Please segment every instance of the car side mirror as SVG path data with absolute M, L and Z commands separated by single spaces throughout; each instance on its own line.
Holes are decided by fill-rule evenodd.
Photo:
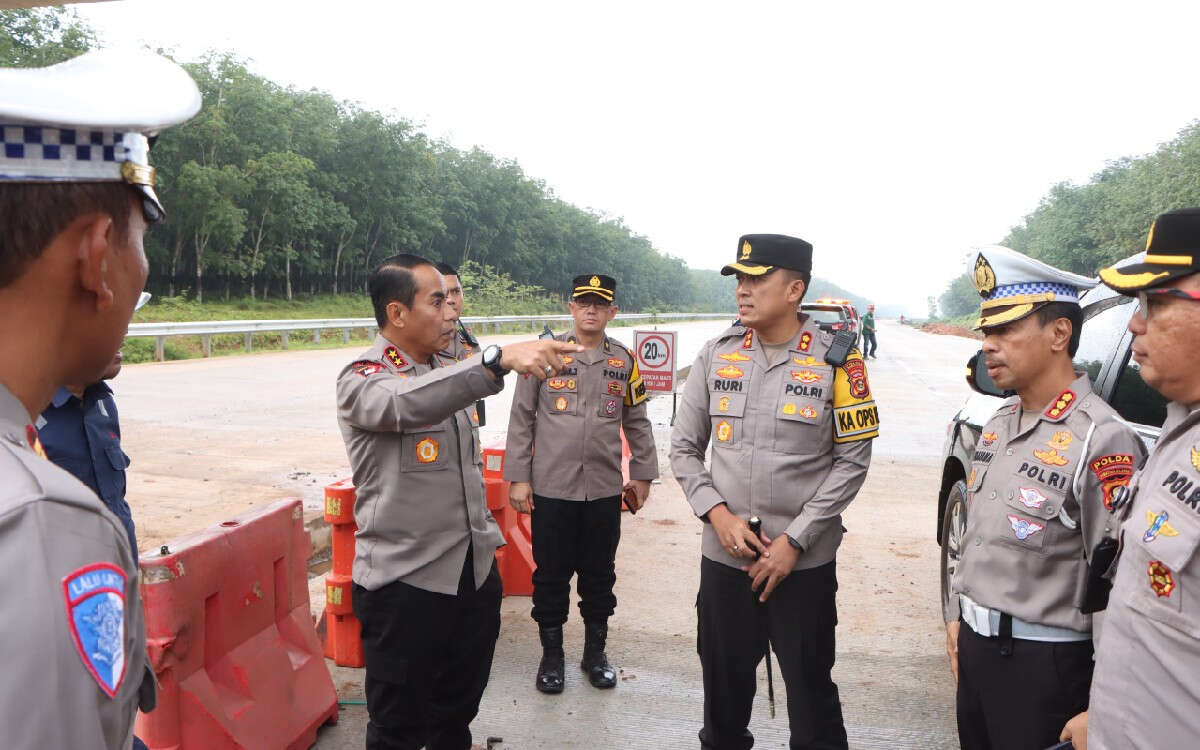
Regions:
M 984 353 L 981 349 L 967 361 L 966 380 L 971 389 L 981 394 L 1003 398 L 1013 395 L 1014 391 L 1006 391 L 1000 388 L 988 374 L 984 361 Z

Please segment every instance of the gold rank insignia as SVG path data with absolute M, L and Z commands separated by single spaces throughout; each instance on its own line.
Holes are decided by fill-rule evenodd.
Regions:
M 589 279 L 589 285 L 593 288 L 598 288 L 601 286 L 601 282 L 598 276 L 594 275 Z
M 787 415 L 794 415 L 797 411 L 797 406 L 793 403 L 788 403 L 783 406 L 782 412 Z
M 718 403 L 718 410 L 722 412 L 727 412 L 729 408 L 730 404 L 730 400 L 729 396 L 722 396 Z
M 1191 462 L 1193 466 L 1196 470 L 1200 471 L 1200 451 L 1195 447 L 1191 447 Z
M 748 259 L 752 252 L 751 244 L 747 241 L 743 241 L 741 252 L 740 260 L 744 260 Z
M 974 271 L 974 283 L 977 290 L 980 295 L 985 298 L 995 290 L 996 286 L 996 277 L 994 271 L 985 257 L 981 253 L 976 260 Z
M 718 355 L 718 359 L 733 363 L 749 361 L 751 358 L 738 352 L 732 352 L 730 353 Z
M 715 374 L 724 378 L 737 379 L 744 376 L 744 371 L 740 368 L 732 365 L 728 365 L 716 370 Z

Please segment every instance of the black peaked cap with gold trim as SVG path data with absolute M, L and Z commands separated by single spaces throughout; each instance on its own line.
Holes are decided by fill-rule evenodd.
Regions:
M 756 276 L 765 274 L 777 267 L 806 272 L 811 272 L 813 246 L 805 240 L 789 236 L 776 234 L 751 234 L 740 237 L 735 262 L 724 266 L 721 271 L 721 275 L 731 275 L 738 272 Z
M 1200 208 L 1185 208 L 1160 214 L 1152 224 L 1147 238 L 1145 256 L 1138 262 L 1119 267 L 1115 266 L 1103 269 L 1099 272 L 1100 278 L 1106 285 L 1118 292 L 1131 296 L 1139 291 L 1155 287 L 1181 277 L 1200 272 Z
M 594 294 L 610 302 L 615 298 L 616 283 L 615 279 L 607 275 L 593 274 L 586 274 L 574 277 L 571 299 L 576 299 L 585 295 Z

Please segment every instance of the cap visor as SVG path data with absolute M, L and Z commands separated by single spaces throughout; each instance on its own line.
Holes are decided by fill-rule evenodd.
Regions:
M 754 276 L 762 275 L 772 270 L 775 266 L 766 265 L 735 263 L 724 266 L 720 273 L 727 276 L 739 272 Z
M 1101 269 L 1099 275 L 1102 282 L 1117 292 L 1131 296 L 1139 291 L 1159 286 L 1177 278 L 1197 273 L 1196 269 L 1190 265 L 1186 267 L 1174 267 L 1142 262 L 1121 267 L 1112 267 Z
M 975 330 L 981 330 L 985 328 L 1003 325 L 1017 321 L 1029 315 L 1040 305 L 1032 303 L 1026 303 L 1008 306 L 994 311 L 990 310 L 981 312 L 981 316 L 975 326 Z
M 606 290 L 590 288 L 578 290 L 573 293 L 571 298 L 572 300 L 591 295 L 597 296 L 607 301 L 612 302 L 614 298 L 613 295 Z

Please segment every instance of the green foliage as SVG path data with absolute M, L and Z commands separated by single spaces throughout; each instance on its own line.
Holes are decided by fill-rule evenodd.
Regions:
M 953 318 L 977 313 L 980 302 L 980 297 L 970 277 L 965 274 L 954 279 L 938 300 L 942 315 Z
M 1200 205 L 1200 122 L 1195 122 L 1180 131 L 1175 139 L 1162 145 L 1154 153 L 1136 158 L 1123 158 L 1110 163 L 1086 184 L 1061 183 L 1053 186 L 1037 208 L 1009 232 L 1002 244 L 1063 269 L 1089 276 L 1095 276 L 1099 269 L 1141 251 L 1149 228 L 1157 214 L 1171 209 Z M 943 297 L 951 293 L 956 279 Z
M 78 17 L 74 11 L 56 7 L 0 11 L 0 67 L 41 67 L 65 61 L 86 51 L 95 44 L 95 35 Z
M 621 310 L 734 309 L 733 282 L 712 272 L 688 270 L 682 259 L 663 254 L 619 219 L 569 205 L 516 164 L 477 148 L 462 150 L 431 140 L 412 123 L 336 99 L 324 92 L 282 87 L 249 71 L 244 62 L 229 54 L 213 53 L 185 65 L 201 91 L 204 107 L 191 121 L 163 132 L 153 150 L 159 189 L 169 219 L 146 237 L 146 251 L 152 268 L 147 288 L 157 295 L 174 298 L 186 287 L 188 300 L 206 304 L 228 300 L 309 299 L 318 294 L 362 290 L 372 268 L 389 255 L 407 251 L 463 267 L 470 281 L 469 313 L 513 313 L 558 307 L 575 274 L 606 273 L 617 279 Z M 95 44 L 94 34 L 69 11 L 53 10 L 0 12 L 0 63 L 38 65 L 70 57 Z

